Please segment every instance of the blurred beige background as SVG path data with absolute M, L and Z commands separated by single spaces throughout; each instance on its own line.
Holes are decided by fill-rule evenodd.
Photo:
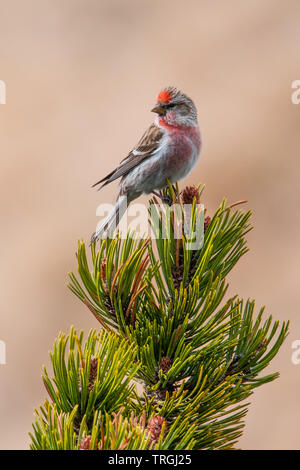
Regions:
M 279 355 L 270 366 L 267 372 L 280 371 L 280 379 L 257 390 L 252 397 L 244 434 L 239 443 L 244 449 L 299 449 L 299 366 L 291 364 L 292 341 L 300 338 L 299 302 L 299 234 L 300 106 L 291 103 L 291 82 L 300 78 L 300 2 L 296 0 L 228 1 L 197 0 L 193 1 L 85 0 L 0 0 L 0 77 L 7 85 L 7 103 L 0 106 L 1 178 L 1 296 L 0 339 L 6 342 L 8 364 L 0 366 L 0 448 L 5 449 L 28 448 L 34 406 L 40 405 L 46 394 L 41 381 L 41 364 L 49 365 L 48 353 L 59 330 L 67 331 L 71 324 L 86 331 L 98 325 L 88 311 L 66 288 L 67 271 L 76 270 L 74 253 L 80 236 L 88 240 L 97 223 L 96 208 L 100 202 L 113 202 L 117 189 L 116 182 L 98 194 L 90 186 L 112 169 L 133 145 L 154 118 L 150 111 L 158 92 L 164 85 L 175 85 L 191 96 L 197 105 L 203 138 L 201 161 L 185 183 L 206 182 L 204 201 L 211 213 L 225 195 L 231 203 L 245 198 L 253 211 L 255 228 L 248 237 L 251 250 L 241 261 L 231 276 L 231 293 L 253 298 L 278 320 L 291 319 L 291 332 Z

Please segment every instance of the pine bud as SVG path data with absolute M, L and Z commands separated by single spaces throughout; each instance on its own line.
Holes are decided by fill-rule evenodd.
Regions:
M 90 372 L 89 379 L 89 383 L 88 388 L 90 392 L 93 389 L 95 381 L 97 377 L 98 358 L 94 357 L 91 358 Z
M 108 295 L 109 292 L 107 284 L 106 275 L 106 267 L 107 259 L 105 258 L 104 257 L 101 261 L 100 273 L 102 282 L 105 290 Z
M 188 186 L 183 190 L 182 195 L 182 200 L 183 204 L 193 204 L 193 201 L 195 197 L 196 199 L 196 203 L 199 204 L 200 202 L 200 194 L 198 189 L 194 186 Z
M 206 216 L 204 222 L 204 232 L 206 231 L 211 221 L 211 220 L 210 216 Z
M 149 430 L 149 440 L 152 444 L 152 442 L 156 443 L 158 442 L 163 424 L 164 424 L 164 434 L 167 431 L 166 420 L 161 416 L 158 415 L 153 417 L 149 420 L 147 429 Z
M 169 357 L 165 356 L 161 358 L 159 365 L 159 369 L 165 374 L 169 371 L 172 365 L 172 361 Z
M 88 450 L 90 449 L 91 435 L 88 435 L 86 436 L 81 439 L 80 446 L 80 450 Z

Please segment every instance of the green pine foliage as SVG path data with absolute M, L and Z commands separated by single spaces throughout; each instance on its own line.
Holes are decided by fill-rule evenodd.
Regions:
M 154 238 L 139 239 L 134 232 L 129 232 L 124 240 L 118 236 L 101 241 L 98 248 L 94 243 L 88 251 L 83 241 L 79 241 L 77 254 L 78 274 L 70 274 L 69 288 L 88 308 L 99 322 L 100 331 L 92 330 L 85 341 L 83 332 L 77 333 L 72 327 L 68 335 L 60 334 L 54 345 L 51 355 L 53 379 L 44 368 L 43 381 L 49 397 L 36 413 L 31 440 L 31 449 L 226 449 L 235 448 L 244 426 L 243 420 L 249 404 L 247 400 L 255 388 L 277 378 L 279 373 L 261 374 L 278 351 L 288 332 L 288 323 L 280 324 L 269 316 L 263 319 L 263 307 L 256 314 L 254 301 L 226 297 L 227 287 L 226 276 L 248 250 L 245 237 L 249 230 L 251 213 L 228 206 L 225 199 L 212 217 L 208 217 L 203 206 L 199 204 L 203 188 L 188 187 L 178 196 L 180 188 L 169 186 L 162 194 L 172 202 L 171 209 L 166 208 L 167 219 L 160 210 L 154 197 L 150 202 L 150 224 Z M 176 239 L 177 227 L 182 220 L 183 236 Z M 195 248 L 190 248 L 200 232 L 201 243 Z

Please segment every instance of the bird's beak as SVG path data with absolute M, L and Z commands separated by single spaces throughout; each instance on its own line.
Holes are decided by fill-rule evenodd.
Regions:
M 164 114 L 165 112 L 165 111 L 161 105 L 159 104 L 158 104 L 150 111 L 156 113 L 160 115 Z

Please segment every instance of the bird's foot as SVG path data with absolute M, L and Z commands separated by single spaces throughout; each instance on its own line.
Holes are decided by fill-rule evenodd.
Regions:
M 179 196 L 177 189 L 175 185 L 172 185 L 173 190 L 175 194 L 177 201 Z
M 164 202 L 170 206 L 171 206 L 173 202 L 172 198 L 166 195 L 167 196 L 164 196 L 154 191 L 152 191 L 153 194 L 158 197 Z

